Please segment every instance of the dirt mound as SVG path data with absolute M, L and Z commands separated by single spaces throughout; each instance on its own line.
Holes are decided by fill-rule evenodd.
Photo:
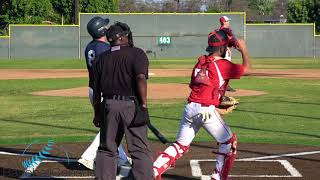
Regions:
M 190 90 L 187 84 L 183 84 L 172 83 L 168 84 L 148 84 L 148 98 L 151 99 L 172 99 L 187 98 L 190 92 Z M 88 97 L 88 87 L 78 87 L 80 88 L 63 89 L 57 90 L 41 91 L 31 93 L 34 95 L 49 96 L 54 96 L 75 97 Z M 227 95 L 232 96 L 254 96 L 266 94 L 266 92 L 261 91 L 247 90 L 237 89 L 236 92 L 227 92 Z

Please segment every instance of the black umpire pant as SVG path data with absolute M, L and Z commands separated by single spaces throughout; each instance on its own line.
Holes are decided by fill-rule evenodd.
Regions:
M 117 148 L 121 142 L 121 141 L 125 133 L 128 147 L 128 151 L 131 156 L 133 162 L 131 171 L 130 175 L 130 179 L 143 180 L 153 180 L 153 165 L 152 154 L 147 138 L 147 125 L 142 126 L 138 127 L 128 127 L 134 118 L 135 112 L 135 105 L 134 101 L 116 100 L 108 99 L 104 101 L 105 103 L 105 113 L 103 122 L 100 125 L 100 145 L 97 153 L 96 162 L 95 175 L 96 179 L 101 180 L 115 180 L 117 171 Z

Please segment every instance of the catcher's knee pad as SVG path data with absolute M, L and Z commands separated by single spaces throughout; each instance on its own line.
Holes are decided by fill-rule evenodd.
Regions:
M 223 143 L 220 143 L 219 152 L 213 152 L 223 157 L 218 158 L 217 156 L 217 166 L 219 164 L 222 166 L 216 167 L 215 171 L 212 176 L 213 179 L 220 179 L 218 178 L 213 178 L 213 177 L 218 175 L 219 176 L 221 180 L 226 180 L 231 169 L 233 165 L 233 163 L 236 157 L 237 149 L 237 138 L 236 134 L 233 134 L 231 138 L 227 141 Z
M 158 156 L 153 165 L 154 175 L 156 177 L 158 177 L 158 179 L 161 179 L 161 175 L 168 169 L 173 165 L 174 165 L 176 160 L 183 156 L 189 150 L 189 146 L 184 146 L 177 142 L 170 146 L 163 152 Z

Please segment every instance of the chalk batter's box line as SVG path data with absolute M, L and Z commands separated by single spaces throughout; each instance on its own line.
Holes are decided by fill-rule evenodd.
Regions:
M 295 168 L 291 165 L 289 161 L 285 160 L 236 160 L 234 161 L 243 162 L 277 162 L 281 164 L 287 171 L 290 175 L 230 175 L 230 177 L 250 177 L 261 178 L 272 177 L 276 178 L 287 177 L 285 178 L 294 177 L 302 177 L 301 173 Z M 211 179 L 210 175 L 203 175 L 200 167 L 200 163 L 198 162 L 213 162 L 217 160 L 209 159 L 199 159 L 197 160 L 190 160 L 190 164 L 192 172 L 192 176 L 197 177 L 201 177 L 202 180 L 209 180 Z

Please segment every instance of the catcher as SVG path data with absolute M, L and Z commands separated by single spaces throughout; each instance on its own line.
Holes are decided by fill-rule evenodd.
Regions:
M 198 131 L 202 127 L 214 138 L 218 141 L 219 147 L 216 158 L 216 165 L 211 176 L 211 179 L 218 180 L 226 180 L 231 169 L 236 156 L 237 144 L 237 138 L 235 133 L 232 133 L 229 127 L 218 113 L 217 108 L 221 103 L 221 98 L 225 95 L 226 88 L 230 79 L 238 79 L 242 76 L 250 72 L 251 67 L 246 46 L 244 40 L 238 40 L 238 44 L 237 49 L 242 55 L 243 60 L 242 65 L 233 63 L 223 58 L 225 55 L 229 42 L 228 35 L 222 30 L 209 33 L 208 42 L 208 46 L 206 50 L 209 54 L 198 57 L 198 63 L 194 66 L 190 84 L 191 92 L 188 99 L 188 103 L 185 107 L 184 112 L 179 131 L 176 138 L 176 142 L 170 146 L 163 152 L 159 155 L 153 165 L 153 168 L 155 177 L 161 178 L 161 175 L 174 164 L 177 159 L 181 158 L 184 154 L 188 152 L 190 144 Z

